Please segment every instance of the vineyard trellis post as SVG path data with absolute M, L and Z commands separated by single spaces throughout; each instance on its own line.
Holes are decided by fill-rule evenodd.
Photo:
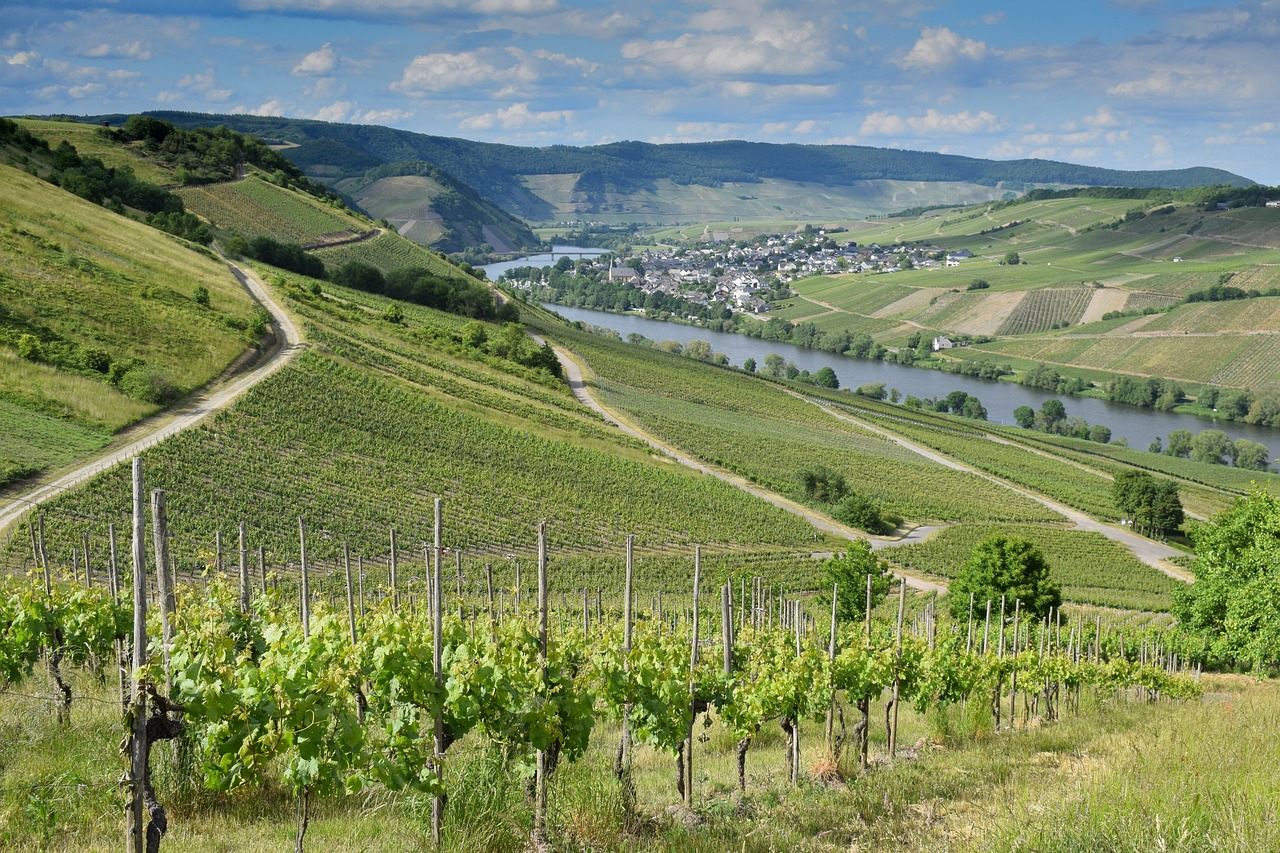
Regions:
M 389 528 L 390 547 L 389 568 L 389 580 L 392 612 L 397 612 L 399 603 L 397 581 L 397 554 L 396 535 L 394 525 Z
M 442 499 L 437 497 L 433 506 L 434 511 L 431 586 L 432 586 L 431 609 L 433 644 L 433 669 L 436 692 L 443 690 L 442 590 L 441 569 L 442 527 Z M 438 702 L 434 714 L 434 747 L 433 770 L 438 787 L 442 784 L 443 773 L 442 762 L 445 749 L 443 721 L 443 702 Z M 441 842 L 442 825 L 445 802 L 443 796 L 437 792 L 432 801 L 432 830 L 433 842 L 438 849 Z M 459 586 L 461 583 L 461 571 L 459 562 Z
M 251 608 L 251 592 L 246 537 L 246 524 L 242 519 L 238 526 L 239 590 L 239 605 L 241 613 L 248 613 Z
M 89 537 L 87 532 L 82 532 L 82 545 L 85 573 L 85 583 L 87 588 L 92 588 L 93 584 L 89 552 Z
M 168 535 L 166 495 L 164 490 L 157 489 L 151 492 L 153 534 L 153 538 L 157 583 L 157 593 L 161 619 L 162 641 L 162 655 L 166 687 L 166 695 L 172 693 L 172 677 L 170 661 L 170 653 L 173 636 L 173 616 L 176 604 L 169 574 L 166 568 L 170 559 Z
M 834 763 L 837 757 L 834 740 L 834 728 L 837 697 L 834 682 L 834 671 L 836 655 L 837 637 L 837 626 L 838 583 L 833 582 L 830 632 L 829 636 L 828 653 L 829 664 L 832 672 L 832 682 L 830 690 L 830 699 L 825 724 L 825 734 L 827 758 Z
M 544 686 L 548 673 L 548 599 L 546 520 L 538 524 L 537 580 L 538 658 Z M 547 792 L 549 768 L 547 750 L 537 749 L 535 762 L 534 842 L 537 846 L 544 844 L 546 835 Z
M 118 635 L 114 642 L 117 663 L 118 689 L 122 713 L 127 714 L 129 704 L 127 663 L 125 653 L 128 647 L 123 639 Z M 109 555 L 109 583 L 114 605 L 119 606 L 120 602 L 120 581 L 115 524 L 111 521 L 108 525 Z
M 906 580 L 904 576 L 901 581 L 899 593 L 899 602 L 896 631 L 895 652 L 895 672 L 892 693 L 893 713 L 889 736 L 889 753 L 891 759 L 896 758 L 896 754 L 900 693 L 900 677 L 903 645 L 902 636 L 906 594 Z
M 141 460 L 135 456 L 132 463 L 133 509 L 132 527 L 133 587 L 133 632 L 132 669 L 130 687 L 130 712 L 131 732 L 129 740 L 130 770 L 128 783 L 129 808 L 126 824 L 126 849 L 132 853 L 145 853 L 145 825 L 143 791 L 143 781 L 146 771 L 147 750 L 146 745 L 146 698 L 143 679 L 147 658 L 146 610 L 147 590 L 144 535 L 145 531 L 143 486 Z
M 635 792 L 631 777 L 631 733 L 630 726 L 631 702 L 626 702 L 623 707 L 623 711 L 620 740 L 615 763 L 615 773 L 623 787 L 624 806 L 629 809 L 634 807 Z M 630 655 L 632 647 L 632 620 L 634 536 L 629 534 L 626 539 L 623 610 L 623 669 L 629 681 L 630 675 Z
M 300 563 L 301 579 L 300 597 L 301 601 L 301 620 L 304 639 L 309 639 L 309 618 L 310 614 L 308 568 L 306 541 L 306 531 L 304 519 L 300 517 L 299 522 Z

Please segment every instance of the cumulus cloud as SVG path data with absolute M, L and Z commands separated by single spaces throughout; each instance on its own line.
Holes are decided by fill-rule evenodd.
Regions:
M 207 100 L 220 102 L 230 98 L 233 90 L 219 86 L 215 69 L 212 65 L 206 65 L 204 73 L 186 74 L 177 82 L 177 88 L 200 94 Z
M 330 122 L 345 122 L 351 114 L 356 105 L 351 101 L 336 101 L 318 110 L 312 117 L 316 120 Z
M 230 110 L 230 114 L 237 115 L 270 116 L 281 116 L 285 114 L 287 107 L 285 103 L 279 98 L 273 98 L 256 107 L 251 108 L 240 105 L 234 107 Z
M 505 108 L 501 108 L 493 112 L 475 116 L 465 119 L 459 123 L 459 127 L 464 130 L 485 131 L 500 128 L 504 130 L 522 130 L 530 128 L 552 126 L 561 126 L 569 122 L 573 115 L 573 111 L 532 111 L 528 103 L 517 103 Z
M 934 71 L 949 68 L 958 64 L 980 62 L 991 56 L 992 52 L 984 42 L 962 36 L 949 28 L 944 26 L 923 29 L 920 36 L 913 46 L 899 62 L 902 67 L 913 70 Z
M 1004 128 L 998 116 L 985 110 L 974 113 L 967 110 L 958 113 L 948 114 L 930 108 L 923 116 L 903 116 L 882 111 L 869 114 L 864 119 L 859 132 L 863 136 L 930 136 L 938 134 L 968 134 L 996 132 Z
M 104 42 L 94 46 L 85 51 L 82 55 L 88 58 L 101 58 L 128 59 L 146 61 L 152 58 L 152 51 L 139 40 L 133 40 L 122 44 L 112 44 Z
M 757 75 L 794 76 L 809 74 L 828 68 L 830 64 L 830 48 L 822 31 L 812 21 L 791 22 L 785 27 L 753 27 L 747 32 L 686 32 L 672 39 L 626 41 L 621 48 L 621 56 L 636 63 L 639 68 L 653 73 L 672 72 L 687 76 L 748 77 Z
M 391 85 L 391 89 L 413 96 L 417 96 L 485 85 L 502 80 L 506 72 L 475 52 L 463 53 L 439 53 L 420 55 L 414 58 L 404 70 L 399 81 Z
M 325 43 L 322 47 L 308 54 L 298 63 L 294 66 L 291 72 L 294 76 L 328 75 L 332 73 L 338 64 L 338 55 L 330 43 Z
M 723 94 L 730 97 L 768 100 L 772 101 L 783 100 L 788 101 L 825 99 L 837 95 L 838 87 L 833 84 L 770 84 L 742 81 L 728 81 L 720 88 Z

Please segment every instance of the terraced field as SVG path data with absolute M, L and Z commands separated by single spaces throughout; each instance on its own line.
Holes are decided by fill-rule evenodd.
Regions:
M 1014 311 L 1004 320 L 996 331 L 997 335 L 1017 335 L 1047 331 L 1053 328 L 1077 324 L 1093 301 L 1096 291 L 1086 288 L 1060 289 L 1031 290 L 1017 305 Z
M 441 259 L 436 253 L 392 232 L 386 232 L 368 240 L 315 250 L 314 254 L 323 260 L 328 267 L 335 268 L 351 261 L 359 261 L 372 265 L 385 273 L 404 268 L 425 268 L 449 278 L 458 274 L 456 268 Z

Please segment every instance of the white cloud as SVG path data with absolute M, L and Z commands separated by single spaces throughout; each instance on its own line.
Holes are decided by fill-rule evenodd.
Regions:
M 787 100 L 785 101 L 823 99 L 835 96 L 839 88 L 833 84 L 785 84 L 773 85 L 742 81 L 732 81 L 724 83 L 720 90 L 728 97 L 770 100 Z
M 1160 158 L 1167 158 L 1172 154 L 1173 148 L 1170 142 L 1165 136 L 1157 134 L 1151 137 L 1152 151 L 1153 155 Z
M 622 44 L 621 53 L 624 58 L 636 62 L 650 72 L 675 72 L 685 76 L 746 77 L 757 75 L 795 76 L 814 73 L 830 67 L 830 51 L 824 35 L 812 21 L 782 27 L 754 27 L 749 33 L 702 33 L 686 32 L 671 40 L 632 40 Z
M 389 125 L 405 121 L 413 117 L 414 113 L 394 108 L 383 110 L 370 110 L 351 117 L 350 121 L 362 124 Z
M 436 53 L 416 56 L 404 70 L 400 81 L 392 84 L 391 89 L 413 96 L 475 87 L 502 81 L 506 76 L 505 70 L 480 57 L 475 53 Z
M 991 55 L 991 51 L 984 42 L 962 36 L 947 27 L 932 27 L 923 29 L 919 38 L 899 63 L 905 68 L 932 71 L 948 68 L 962 62 L 979 62 Z
M 1121 123 L 1112 112 L 1110 108 L 1104 105 L 1099 107 L 1093 114 L 1085 117 L 1081 120 L 1084 125 L 1095 128 L 1110 128 L 1120 126 Z
M 89 58 L 107 58 L 130 59 L 144 61 L 152 59 L 152 54 L 149 48 L 144 46 L 140 40 L 134 40 L 126 43 L 113 45 L 108 43 L 101 43 L 85 51 L 83 55 Z
M 184 75 L 176 84 L 178 89 L 186 89 L 201 94 L 205 99 L 217 102 L 224 101 L 232 95 L 232 89 L 219 87 L 215 70 L 212 65 L 206 65 L 204 73 L 190 74 Z
M 285 103 L 280 98 L 274 98 L 266 102 L 255 108 L 249 108 L 241 105 L 234 107 L 230 110 L 230 114 L 236 115 L 273 116 L 281 116 L 285 114 L 287 108 Z
M 338 56 L 330 43 L 325 43 L 322 47 L 306 55 L 298 64 L 294 66 L 291 72 L 294 76 L 327 75 L 333 72 L 338 63 Z
M 35 69 L 41 67 L 41 55 L 35 51 L 21 51 L 14 54 L 4 57 L 6 64 L 24 67 L 30 69 Z
M 504 130 L 519 130 L 550 125 L 561 126 L 567 123 L 573 116 L 573 111 L 537 111 L 531 110 L 528 103 L 517 103 L 505 108 L 501 108 L 493 112 L 467 118 L 459 123 L 460 128 L 466 130 L 486 131 L 499 127 Z
M 741 138 L 743 129 L 738 125 L 729 123 L 705 122 L 683 122 L 677 124 L 673 132 L 655 137 L 651 137 L 648 141 L 658 144 L 708 141 Z
M 776 137 L 813 136 L 820 135 L 826 131 L 829 123 L 824 121 L 812 120 L 803 120 L 796 122 L 767 122 L 760 128 L 763 135 Z
M 967 134 L 996 132 L 1004 128 L 998 116 L 986 110 L 973 113 L 968 110 L 952 114 L 947 114 L 930 108 L 923 116 L 902 116 L 882 111 L 867 114 L 858 133 L 863 136 L 929 136 L 937 134 Z
M 320 121 L 333 122 L 341 122 L 346 121 L 355 107 L 355 103 L 351 101 L 335 101 L 327 106 L 320 108 L 313 116 L 313 118 Z

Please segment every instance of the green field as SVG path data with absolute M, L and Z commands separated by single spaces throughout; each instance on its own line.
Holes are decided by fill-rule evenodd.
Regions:
M 319 242 L 334 235 L 350 236 L 369 230 L 369 224 L 344 211 L 330 207 L 307 195 L 269 183 L 255 172 L 243 181 L 188 187 L 177 190 L 188 210 L 201 216 L 219 230 L 237 233 L 245 237 L 266 236 L 281 242 L 307 244 Z
M 441 276 L 452 277 L 459 275 L 457 268 L 433 251 L 391 232 L 385 232 L 373 238 L 343 245 L 319 249 L 314 254 L 323 260 L 328 267 L 336 268 L 352 261 L 359 261 L 373 266 L 386 273 L 405 268 L 427 268 Z

